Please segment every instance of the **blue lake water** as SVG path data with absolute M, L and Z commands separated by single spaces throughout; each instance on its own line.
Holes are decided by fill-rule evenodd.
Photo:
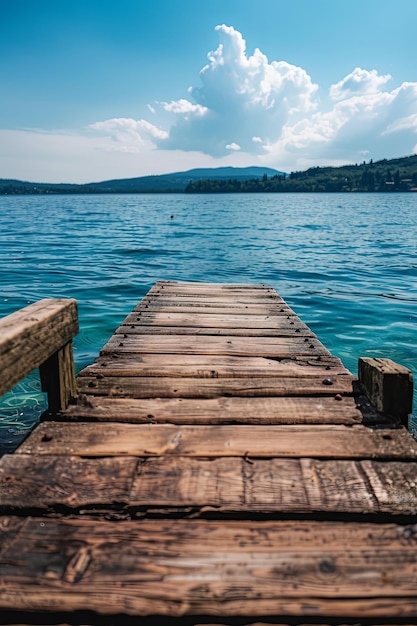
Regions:
M 74 343 L 77 370 L 94 359 L 102 346 L 122 320 L 158 279 L 265 283 L 275 288 L 327 346 L 356 375 L 358 356 L 382 356 L 398 361 L 417 373 L 417 194 L 252 194 L 222 195 L 134 195 L 100 196 L 0 196 L 0 317 L 45 297 L 73 297 L 79 302 L 80 332 Z M 0 450 L 11 450 L 31 427 L 45 406 L 36 372 L 0 401 Z

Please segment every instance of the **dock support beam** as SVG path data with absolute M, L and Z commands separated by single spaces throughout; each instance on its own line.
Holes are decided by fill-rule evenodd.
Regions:
M 408 427 L 408 416 L 412 411 L 413 389 L 413 379 L 411 371 L 407 368 L 392 361 L 386 358 L 372 358 L 364 357 L 359 359 L 358 370 L 359 381 L 362 389 L 372 403 L 379 412 L 390 415 L 399 419 L 404 426 Z

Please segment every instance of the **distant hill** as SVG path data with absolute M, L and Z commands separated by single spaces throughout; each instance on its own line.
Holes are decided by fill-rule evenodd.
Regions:
M 237 179 L 243 181 L 265 176 L 286 175 L 274 169 L 253 166 L 244 168 L 226 167 L 193 169 L 188 171 L 126 179 L 117 179 L 78 185 L 61 183 L 57 184 L 37 183 L 7 179 L 0 179 L 0 194 L 59 194 L 124 193 L 168 193 L 183 192 L 188 184 L 202 179 L 217 180 Z
M 417 191 L 417 154 L 389 160 L 372 161 L 337 167 L 312 167 L 305 171 L 296 171 L 289 174 L 270 168 L 256 167 L 238 168 L 230 167 L 194 169 L 182 172 L 125 179 L 117 179 L 80 185 L 36 183 L 13 180 L 0 179 L 0 194 L 93 194 L 126 193 L 181 193 L 286 192 L 399 192 Z
M 282 173 L 270 168 L 254 167 L 243 168 L 227 167 L 194 169 L 182 172 L 126 179 L 120 179 L 105 181 L 98 183 L 94 183 L 94 187 L 108 192 L 114 190 L 125 192 L 173 191 L 183 191 L 189 183 L 204 179 L 213 180 L 222 180 L 229 179 L 248 180 L 266 175 L 271 176 Z

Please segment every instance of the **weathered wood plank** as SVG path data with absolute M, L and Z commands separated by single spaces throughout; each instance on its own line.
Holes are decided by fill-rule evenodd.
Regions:
M 44 299 L 12 314 L 0 320 L 0 360 L 1 364 L 0 379 L 0 395 L 4 394 L 34 369 L 37 368 L 56 352 L 71 341 L 78 331 L 77 306 L 76 301 L 71 299 Z
M 75 370 L 72 341 L 70 341 L 44 363 L 40 367 L 40 373 L 42 390 L 48 394 L 48 410 L 55 413 L 66 409 L 71 399 L 76 398 L 76 389 Z
M 86 367 L 79 373 L 79 377 L 96 375 L 115 376 L 140 376 L 213 378 L 274 377 L 296 377 L 300 378 L 321 376 L 325 379 L 343 375 L 353 378 L 351 374 L 338 358 L 325 356 L 313 357 L 276 358 L 260 357 L 240 357 L 217 355 L 188 355 L 185 360 L 183 355 L 146 354 L 112 353 L 97 358 L 94 363 Z
M 273 377 L 255 377 L 245 376 L 232 378 L 213 376 L 209 377 L 187 376 L 123 376 L 113 375 L 106 377 L 99 372 L 92 375 L 84 375 L 78 379 L 78 391 L 83 394 L 116 398 L 176 398 L 203 399 L 225 397 L 272 397 L 276 398 L 308 396 L 317 397 L 332 397 L 341 402 L 344 396 L 352 395 L 352 380 L 347 376 L 339 376 L 328 378 L 321 376 L 312 376 L 299 379 L 288 376 L 278 380 Z M 335 404 L 333 409 L 336 413 L 338 408 Z
M 249 461 L 244 459 L 224 458 L 212 460 L 158 457 L 147 459 L 140 467 L 136 480 L 133 484 L 130 501 L 132 505 L 215 507 L 218 515 L 223 511 L 275 513 L 318 513 L 373 514 L 378 513 L 408 515 L 413 515 L 417 512 L 416 463 L 406 463 L 364 461 L 368 470 L 366 476 L 361 462 L 306 459 L 278 459 Z M 380 477 L 370 485 L 368 479 L 371 473 Z M 393 486 L 392 482 L 401 474 L 403 478 Z
M 235 327 L 235 328 L 196 327 L 178 326 L 150 326 L 137 324 L 121 326 L 116 330 L 116 335 L 182 335 L 207 336 L 218 336 L 265 337 L 315 337 L 315 334 L 307 328 L 292 326 L 275 329 L 251 328 L 251 329 Z
M 0 576 L 8 582 L 0 595 L 0 607 L 4 609 L 62 611 L 91 610 L 102 614 L 125 613 L 136 616 L 154 614 L 175 616 L 190 615 L 274 615 L 288 615 L 358 617 L 417 617 L 415 582 L 417 575 L 417 553 L 414 526 L 313 522 L 218 522 L 197 520 L 102 522 L 94 520 L 53 520 L 46 518 L 29 518 L 17 533 L 14 542 L 1 553 Z
M 337 425 L 318 426 L 314 425 L 226 426 L 178 426 L 169 424 L 77 423 L 45 422 L 38 426 L 16 451 L 20 454 L 40 454 L 88 456 L 92 457 L 109 456 L 155 456 L 168 455 L 206 457 L 231 456 L 262 458 L 280 457 L 293 458 L 303 457 L 353 459 L 417 459 L 417 443 L 405 429 L 383 430 L 372 430 L 360 425 L 349 427 Z
M 153 300 L 161 300 L 172 301 L 183 300 L 198 303 L 199 301 L 203 304 L 206 302 L 214 301 L 224 302 L 228 301 L 232 303 L 239 299 L 251 303 L 257 301 L 265 303 L 271 302 L 275 304 L 281 304 L 284 306 L 288 306 L 280 295 L 272 288 L 251 288 L 245 287 L 230 289 L 226 289 L 221 285 L 217 287 L 205 285 L 194 287 L 182 287 L 158 288 L 155 286 L 145 295 L 142 301 Z
M 412 412 L 413 394 L 413 379 L 411 371 L 407 368 L 396 363 L 390 359 L 370 358 L 359 358 L 359 382 L 370 400 L 375 406 L 378 411 L 400 418 L 403 424 L 407 427 L 408 423 L 408 415 Z
M 78 457 L 14 455 L 5 455 L 0 462 L 0 507 L 15 511 L 28 509 L 47 510 L 52 513 L 64 506 L 74 510 L 84 506 L 112 508 L 116 502 L 119 508 L 130 507 L 155 508 L 169 516 L 170 509 L 191 508 L 220 517 L 225 513 L 236 512 L 247 515 L 260 513 L 273 515 L 312 513 L 410 515 L 417 514 L 417 463 L 303 459 L 247 459 L 229 457 L 206 459 L 183 457 L 160 457 L 150 458 L 112 457 L 101 459 L 85 459 Z
M 233 302 L 212 304 L 191 300 L 171 300 L 163 301 L 154 299 L 149 301 L 144 300 L 135 307 L 134 312 L 140 313 L 145 312 L 173 312 L 191 314 L 198 313 L 222 315 L 232 314 L 233 315 L 259 315 L 263 316 L 284 314 L 288 316 L 292 312 L 288 305 L 268 303 L 269 301 L 264 304 L 256 304 L 234 305 Z
M 106 505 L 110 507 L 115 503 L 128 502 L 132 481 L 136 474 L 138 462 L 136 458 L 123 457 L 123 458 L 114 457 L 95 459 L 85 459 L 75 456 L 42 456 L 4 455 L 0 461 L 0 507 L 10 507 L 15 509 L 40 508 L 63 506 L 74 508 L 90 505 Z
M 80 395 L 77 405 L 71 405 L 65 413 L 65 419 L 83 421 L 88 420 L 139 423 L 212 424 L 352 424 L 362 422 L 362 416 L 354 398 L 346 397 L 336 401 L 334 397 L 272 397 L 224 397 L 205 399 L 163 398 L 135 399 L 127 398 L 109 398 L 100 396 Z
M 24 523 L 24 519 L 12 516 L 0 516 L 0 560 L 2 552 L 8 548 L 9 544 L 13 542 L 17 532 Z
M 156 287 L 148 292 L 145 297 L 154 297 L 175 298 L 179 297 L 198 298 L 222 297 L 231 299 L 236 297 L 253 298 L 272 298 L 282 302 L 281 296 L 272 288 L 263 287 L 253 288 L 250 286 L 238 286 L 232 289 L 228 288 L 224 288 L 224 285 L 214 286 L 206 286 L 204 283 L 196 286 L 168 286 L 156 288 Z
M 240 304 L 273 303 L 278 305 L 285 302 L 276 292 L 270 291 L 243 291 L 234 290 L 233 293 L 229 292 L 220 291 L 202 292 L 190 290 L 181 291 L 177 290 L 173 291 L 161 290 L 160 292 L 148 293 L 144 299 L 150 301 L 154 300 L 169 301 L 186 300 L 194 302 L 209 303 L 222 303 L 226 302 Z
M 189 281 L 170 281 L 158 280 L 153 286 L 148 293 L 157 293 L 162 291 L 169 293 L 196 293 L 209 294 L 214 292 L 227 293 L 232 295 L 237 292 L 250 293 L 272 293 L 278 295 L 274 288 L 270 286 L 258 283 L 217 283 Z
M 123 353 L 133 352 L 137 353 L 190 354 L 224 355 L 229 356 L 286 357 L 306 355 L 311 356 L 330 355 L 329 351 L 314 337 L 297 338 L 293 337 L 239 337 L 227 336 L 217 337 L 205 336 L 201 337 L 195 336 L 172 335 L 166 336 L 154 336 L 114 335 L 102 349 L 101 354 L 113 351 Z
M 209 378 L 137 377 L 104 377 L 101 373 L 94 376 L 85 376 L 78 378 L 78 391 L 85 394 L 102 395 L 114 397 L 151 398 L 155 397 L 210 398 L 225 396 L 253 397 L 260 396 L 322 396 L 348 394 L 352 394 L 352 379 L 347 376 L 341 376 L 331 377 L 313 376 L 300 379 L 287 377 L 282 379 L 268 378 Z
M 121 327 L 132 326 L 165 326 L 202 328 L 206 327 L 213 328 L 277 329 L 286 328 L 290 326 L 307 329 L 309 328 L 294 314 L 284 313 L 268 316 L 244 314 L 238 315 L 226 315 L 207 313 L 203 311 L 192 314 L 179 313 L 175 311 L 171 312 L 159 311 L 135 313 L 128 314 Z

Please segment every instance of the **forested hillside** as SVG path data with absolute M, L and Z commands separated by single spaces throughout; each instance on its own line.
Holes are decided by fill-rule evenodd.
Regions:
M 417 155 L 388 160 L 364 162 L 360 164 L 337 167 L 314 167 L 304 171 L 295 171 L 288 175 L 277 174 L 270 177 L 265 175 L 261 178 L 255 178 L 245 181 L 233 179 L 225 180 L 202 180 L 191 182 L 186 188 L 186 192 L 193 193 L 258 192 L 400 192 L 417 191 Z

